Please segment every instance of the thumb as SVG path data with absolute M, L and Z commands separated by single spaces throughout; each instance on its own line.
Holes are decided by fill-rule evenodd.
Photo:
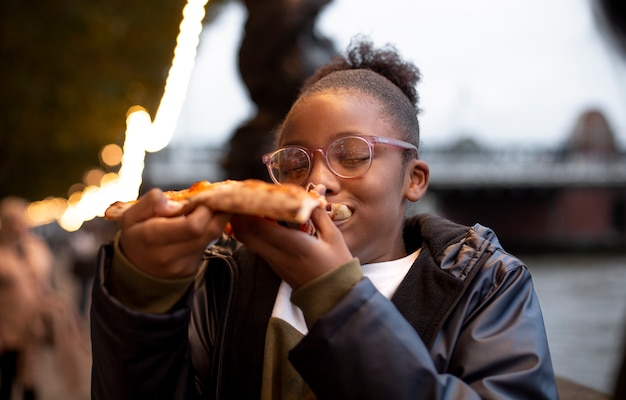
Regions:
M 160 189 L 152 189 L 141 198 L 131 207 L 124 213 L 124 221 L 132 224 L 133 223 L 141 222 L 154 217 L 172 217 L 182 214 L 186 201 L 173 201 L 168 199 Z
M 324 208 L 319 207 L 314 209 L 311 215 L 310 221 L 315 227 L 318 237 L 325 237 L 329 235 L 332 235 L 330 240 L 335 237 L 334 235 L 341 235 L 339 230 L 334 223 Z

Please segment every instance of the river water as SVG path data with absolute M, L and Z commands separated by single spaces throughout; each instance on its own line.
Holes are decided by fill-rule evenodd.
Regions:
M 626 253 L 620 254 L 581 254 L 519 255 L 528 266 L 531 272 L 541 304 L 554 366 L 556 374 L 608 394 L 612 392 L 616 374 L 621 362 L 622 349 L 626 341 Z

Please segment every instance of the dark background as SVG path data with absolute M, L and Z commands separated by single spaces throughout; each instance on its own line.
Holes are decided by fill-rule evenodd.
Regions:
M 123 144 L 126 112 L 132 105 L 142 105 L 154 118 L 170 66 L 185 2 L 181 0 L 128 1 L 124 0 L 90 1 L 37 1 L 3 0 L 0 4 L 0 170 L 0 196 L 17 195 L 33 201 L 52 196 L 67 197 L 71 185 L 82 180 L 82 173 L 93 167 L 104 168 L 99 159 L 99 151 L 105 145 L 111 143 Z M 211 2 L 204 23 L 210 23 L 212 13 L 216 13 L 220 2 Z

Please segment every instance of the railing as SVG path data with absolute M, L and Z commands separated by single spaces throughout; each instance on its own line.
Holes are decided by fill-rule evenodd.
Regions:
M 225 152 L 224 148 L 202 145 L 176 144 L 164 149 L 160 152 L 151 154 L 147 157 L 143 179 L 146 187 L 158 187 L 166 189 L 175 189 L 185 187 L 196 181 L 205 180 L 216 182 L 224 179 L 224 173 L 220 164 Z
M 430 188 L 435 189 L 474 188 L 483 187 L 552 187 L 601 186 L 626 187 L 626 155 L 621 155 L 611 158 L 560 157 L 559 153 L 542 150 L 513 150 L 489 152 L 479 152 L 454 154 L 449 152 L 430 150 L 422 153 L 421 158 L 428 162 L 430 169 Z M 144 179 L 149 185 L 162 187 L 181 186 L 200 180 L 218 181 L 224 179 L 224 173 L 220 164 L 225 152 L 224 147 L 188 144 L 176 144 L 148 157 L 144 174 Z M 259 168 L 263 167 L 259 160 Z
M 557 152 L 537 151 L 533 152 L 523 151 L 509 151 L 457 154 L 431 151 L 422 154 L 422 158 L 429 163 L 431 173 L 430 180 L 432 189 L 443 189 L 489 187 L 563 187 L 626 186 L 626 158 L 624 155 L 604 158 L 575 156 L 562 157 Z

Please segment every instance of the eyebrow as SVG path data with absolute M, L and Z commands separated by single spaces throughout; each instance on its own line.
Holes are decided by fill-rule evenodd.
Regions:
M 329 143 L 340 138 L 350 136 L 375 136 L 377 135 L 369 134 L 357 131 L 342 131 L 332 135 L 327 143 Z M 287 142 L 283 143 L 280 147 L 289 146 L 299 146 L 306 147 L 302 141 L 296 141 L 292 142 Z

